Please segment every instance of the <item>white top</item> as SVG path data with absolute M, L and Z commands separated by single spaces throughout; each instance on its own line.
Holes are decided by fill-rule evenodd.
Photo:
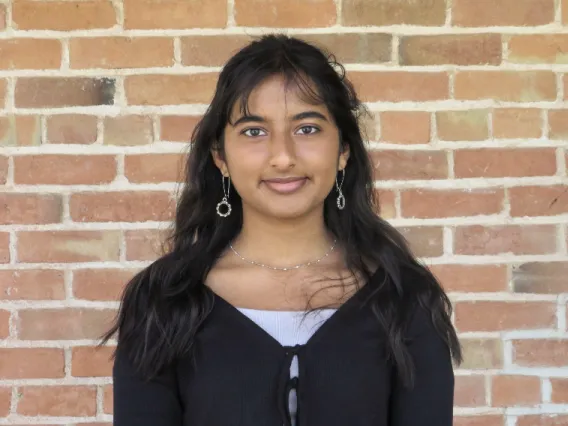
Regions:
M 252 320 L 263 329 L 283 346 L 293 346 L 298 344 L 302 345 L 307 343 L 310 338 L 316 331 L 337 309 L 323 309 L 305 316 L 305 312 L 301 311 L 283 311 L 263 310 L 244 308 L 236 308 L 242 313 Z M 296 421 L 295 417 L 297 409 L 297 403 L 296 394 L 293 389 L 290 394 L 290 412 L 292 415 L 292 424 L 295 425 Z M 294 356 L 290 370 L 290 377 L 298 377 L 298 361 L 297 356 Z

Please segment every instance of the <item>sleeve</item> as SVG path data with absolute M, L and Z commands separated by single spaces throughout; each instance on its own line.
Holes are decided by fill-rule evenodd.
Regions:
M 416 314 L 409 330 L 409 337 L 408 346 L 414 365 L 414 386 L 406 389 L 398 379 L 393 380 L 390 409 L 390 426 L 452 426 L 453 416 L 454 376 L 452 362 L 449 348 L 435 330 L 429 315 L 421 307 Z
M 177 390 L 177 381 L 173 369 L 162 373 L 150 381 L 145 381 L 137 375 L 127 358 L 121 351 L 117 350 L 113 366 L 113 393 L 114 413 L 113 426 L 182 426 L 182 409 Z

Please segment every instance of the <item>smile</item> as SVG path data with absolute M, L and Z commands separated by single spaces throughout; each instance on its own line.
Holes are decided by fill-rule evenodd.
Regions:
M 266 186 L 271 190 L 277 193 L 282 194 L 288 194 L 293 193 L 297 191 L 304 186 L 307 181 L 307 178 L 288 178 L 284 179 L 275 179 L 267 180 L 263 181 Z

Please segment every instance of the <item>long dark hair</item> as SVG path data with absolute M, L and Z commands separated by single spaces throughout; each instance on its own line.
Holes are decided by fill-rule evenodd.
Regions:
M 456 363 L 461 361 L 460 345 L 450 319 L 451 307 L 450 301 L 433 275 L 417 261 L 401 234 L 377 214 L 378 202 L 373 186 L 372 168 L 361 130 L 361 123 L 365 110 L 352 85 L 345 76 L 345 70 L 333 57 L 313 45 L 296 38 L 280 35 L 267 35 L 253 41 L 233 56 L 222 69 L 211 104 L 192 134 L 182 191 L 179 197 L 172 231 L 165 254 L 139 273 L 126 285 L 114 325 L 102 338 L 101 347 L 118 331 L 118 346 L 143 376 L 149 379 L 180 357 L 191 355 L 194 337 L 213 308 L 214 295 L 204 284 L 205 278 L 217 259 L 242 228 L 242 201 L 236 192 L 231 193 L 232 215 L 222 219 L 215 212 L 217 203 L 223 198 L 221 174 L 212 159 L 211 150 L 218 150 L 222 155 L 224 128 L 230 121 L 231 111 L 238 101 L 242 112 L 247 112 L 248 98 L 252 90 L 269 77 L 279 75 L 297 86 L 306 99 L 325 104 L 338 127 L 341 143 L 349 146 L 350 150 L 343 186 L 347 209 L 337 210 L 336 195 L 333 190 L 324 202 L 324 219 L 326 227 L 336 238 L 346 254 L 345 262 L 351 271 L 361 271 L 367 280 L 374 274 L 368 265 L 378 265 L 384 272 L 385 279 L 380 282 L 368 281 L 373 286 L 372 309 L 387 338 L 388 355 L 406 384 L 412 384 L 413 364 L 406 347 L 405 332 L 415 308 L 420 307 L 427 310 L 435 328 L 446 343 Z

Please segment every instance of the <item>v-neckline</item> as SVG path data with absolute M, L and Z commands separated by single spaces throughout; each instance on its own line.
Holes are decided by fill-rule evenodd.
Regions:
M 325 335 L 326 331 L 348 311 L 352 305 L 363 297 L 366 293 L 372 289 L 371 283 L 375 278 L 381 268 L 378 268 L 377 271 L 373 272 L 368 280 L 348 299 L 337 308 L 316 330 L 308 339 L 305 344 L 299 346 L 306 347 L 311 346 L 320 339 L 322 335 Z M 267 341 L 281 351 L 286 351 L 287 347 L 281 343 L 253 320 L 242 312 L 235 306 L 214 291 L 209 287 L 207 287 L 217 301 L 223 306 L 239 321 L 253 332 L 261 336 Z M 298 313 L 302 314 L 306 311 L 297 311 Z M 283 312 L 276 310 L 272 310 L 272 312 Z

